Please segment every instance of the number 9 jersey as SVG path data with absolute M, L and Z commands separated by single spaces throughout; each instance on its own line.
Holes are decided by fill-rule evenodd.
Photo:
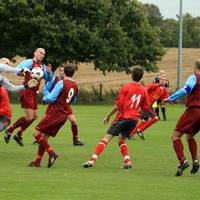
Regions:
M 144 111 L 148 112 L 150 107 L 149 97 L 147 91 L 147 90 L 141 83 L 137 82 L 133 82 L 122 86 L 122 87 L 117 98 L 116 99 L 115 103 L 121 112 L 121 117 L 119 118 L 125 119 L 129 119 L 138 120 L 141 114 L 140 113 L 141 110 Z
M 47 111 L 48 112 L 46 113 L 51 112 L 62 114 L 68 115 L 71 113 L 68 113 L 69 109 L 68 109 L 71 103 L 78 93 L 78 89 L 77 85 L 75 81 L 71 79 L 67 79 L 63 80 L 60 81 L 63 81 L 63 87 L 58 96 L 55 102 L 49 104 Z

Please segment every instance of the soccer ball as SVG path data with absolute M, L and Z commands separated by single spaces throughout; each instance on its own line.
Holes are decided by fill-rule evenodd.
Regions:
M 31 77 L 37 80 L 38 80 L 42 78 L 44 74 L 43 70 L 39 67 L 34 67 L 31 71 Z

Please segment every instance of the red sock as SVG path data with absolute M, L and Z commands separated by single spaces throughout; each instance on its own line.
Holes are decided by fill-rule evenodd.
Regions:
M 122 155 L 124 159 L 124 163 L 126 163 L 131 162 L 130 157 L 128 151 L 128 147 L 126 143 L 124 142 L 120 142 L 119 145 Z
M 153 124 L 159 120 L 155 118 L 153 118 L 149 120 L 144 123 L 143 126 L 142 126 L 138 129 L 142 132 L 143 132 L 149 127 Z
M 31 125 L 34 120 L 30 120 L 32 121 L 25 121 L 27 122 L 23 124 L 17 134 L 20 138 L 21 137 L 24 131 Z
M 25 117 L 22 117 L 18 119 L 13 125 L 8 128 L 8 132 L 11 133 L 15 130 L 13 129 L 15 129 L 25 124 L 26 124 L 26 122 Z
M 44 138 L 46 137 L 42 136 L 42 134 L 40 134 L 36 136 L 35 139 L 37 140 L 38 144 L 39 144 L 46 150 L 49 155 L 50 155 L 55 152 L 53 150 L 52 148 L 48 143 L 48 141 Z
M 180 164 L 182 165 L 184 163 L 185 159 L 184 152 L 184 148 L 181 140 L 180 139 L 176 139 L 178 140 L 173 141 L 173 146 L 175 151 Z
M 187 140 L 189 147 L 192 159 L 193 159 L 193 163 L 195 160 L 198 160 L 197 155 L 197 144 L 194 138 Z
M 78 129 L 77 125 L 71 125 L 71 129 L 73 134 L 73 141 L 75 144 L 78 140 Z
M 107 143 L 106 141 L 102 140 L 101 139 L 97 146 L 90 160 L 95 162 L 97 158 L 104 149 Z
M 35 161 L 34 162 L 38 164 L 40 164 L 44 154 L 45 150 L 42 145 L 39 145 L 38 148 L 37 157 Z
M 142 127 L 145 123 L 145 121 L 141 121 L 132 131 L 129 136 L 131 137 L 131 136 L 135 135 L 137 130 L 141 128 L 139 127 Z

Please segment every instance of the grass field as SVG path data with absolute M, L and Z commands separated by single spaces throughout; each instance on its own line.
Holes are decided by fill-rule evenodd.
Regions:
M 82 168 L 82 164 L 90 157 L 98 141 L 104 134 L 107 128 L 101 123 L 104 116 L 111 108 L 111 106 L 77 106 L 74 108 L 79 124 L 80 138 L 87 144 L 83 147 L 74 147 L 72 144 L 72 137 L 69 122 L 61 129 L 59 134 L 56 138 L 49 141 L 60 155 L 53 168 L 47 168 L 47 157 L 45 157 L 41 168 L 33 168 L 27 167 L 27 164 L 35 158 L 36 150 L 37 145 L 32 145 L 33 139 L 31 133 L 35 123 L 27 130 L 24 136 L 25 147 L 20 147 L 12 140 L 8 145 L 3 142 L 3 133 L 0 137 L 0 200 L 98 200 L 108 200 L 112 199 L 121 200 L 180 200 L 199 199 L 200 193 L 200 174 L 191 175 L 188 169 L 182 177 L 175 177 L 174 175 L 178 164 L 171 143 L 170 137 L 176 122 L 178 118 L 185 108 L 182 106 L 167 106 L 168 121 L 164 122 L 162 120 L 146 131 L 146 141 L 141 141 L 138 137 L 135 142 L 128 141 L 130 153 L 134 167 L 130 170 L 121 170 L 122 158 L 115 138 L 108 146 L 105 151 L 99 158 L 95 167 L 90 169 L 86 169 Z M 13 121 L 23 114 L 19 105 L 12 105 L 13 117 Z M 40 106 L 40 118 L 45 110 L 45 106 Z M 189 162 L 191 163 L 187 146 L 185 147 L 186 153 Z M 199 135 L 196 139 L 199 140 Z

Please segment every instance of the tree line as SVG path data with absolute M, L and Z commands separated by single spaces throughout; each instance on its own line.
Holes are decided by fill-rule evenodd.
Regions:
M 164 19 L 160 12 L 159 8 L 155 5 L 151 4 L 144 4 L 143 7 L 144 12 L 146 17 L 147 17 L 149 22 L 151 26 L 156 27 L 159 29 L 160 33 L 160 41 L 164 47 L 176 47 L 178 46 L 179 28 L 179 17 L 177 14 L 177 19 Z M 186 13 L 183 17 L 183 47 L 186 48 L 200 48 L 200 17 L 193 17 L 188 13 Z

